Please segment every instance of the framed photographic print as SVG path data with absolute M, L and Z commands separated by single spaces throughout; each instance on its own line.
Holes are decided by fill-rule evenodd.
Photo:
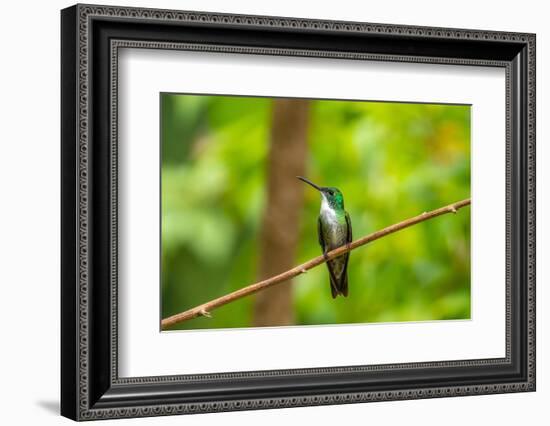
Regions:
M 531 34 L 86 5 L 76 5 L 61 11 L 62 85 L 62 369 L 61 413 L 75 420 L 133 417 L 529 391 L 535 391 L 535 34 Z

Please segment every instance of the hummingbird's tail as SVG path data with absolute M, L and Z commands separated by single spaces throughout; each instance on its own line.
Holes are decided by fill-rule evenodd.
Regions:
M 340 293 L 341 294 L 345 297 L 349 296 L 348 295 L 348 277 L 347 272 L 342 278 Z
M 348 278 L 347 273 L 345 274 L 341 277 L 339 282 L 333 278 L 332 274 L 333 273 L 329 274 L 330 278 L 331 289 L 332 299 L 336 298 L 339 294 L 345 297 L 349 296 L 348 295 Z
M 334 299 L 338 296 L 339 292 L 338 291 L 335 287 L 333 282 L 331 278 L 331 290 L 332 298 Z

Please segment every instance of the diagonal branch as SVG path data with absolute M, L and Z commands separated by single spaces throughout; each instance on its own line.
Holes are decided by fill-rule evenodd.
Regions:
M 163 319 L 161 322 L 161 328 L 163 329 L 181 322 L 200 316 L 210 317 L 210 311 L 219 307 L 277 284 L 284 282 L 309 270 L 327 261 L 335 258 L 354 249 L 403 229 L 433 218 L 449 213 L 455 213 L 461 208 L 471 204 L 471 199 L 465 199 L 429 212 L 413 217 L 387 227 L 351 242 L 351 243 L 328 252 L 325 256 L 321 255 L 291 269 L 275 276 L 255 283 L 210 301 L 188 310 Z

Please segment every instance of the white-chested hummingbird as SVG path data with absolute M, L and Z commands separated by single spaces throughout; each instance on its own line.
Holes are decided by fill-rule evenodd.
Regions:
M 345 211 L 343 195 L 339 189 L 334 187 L 321 187 L 301 176 L 296 177 L 319 191 L 321 195 L 321 205 L 320 214 L 318 218 L 318 238 L 324 255 L 330 251 L 342 246 L 348 244 L 352 241 L 352 228 L 349 214 Z M 335 298 L 339 293 L 347 298 L 348 292 L 348 285 L 347 268 L 349 257 L 349 252 L 348 252 L 336 258 L 328 261 L 326 261 L 329 273 L 332 297 Z

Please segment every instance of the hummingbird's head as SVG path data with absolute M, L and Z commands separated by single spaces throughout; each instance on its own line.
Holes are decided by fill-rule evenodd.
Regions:
M 344 209 L 344 202 L 343 195 L 339 189 L 335 187 L 321 187 L 317 185 L 305 178 L 300 176 L 297 176 L 298 179 L 310 185 L 316 189 L 320 192 L 323 199 L 333 209 Z

